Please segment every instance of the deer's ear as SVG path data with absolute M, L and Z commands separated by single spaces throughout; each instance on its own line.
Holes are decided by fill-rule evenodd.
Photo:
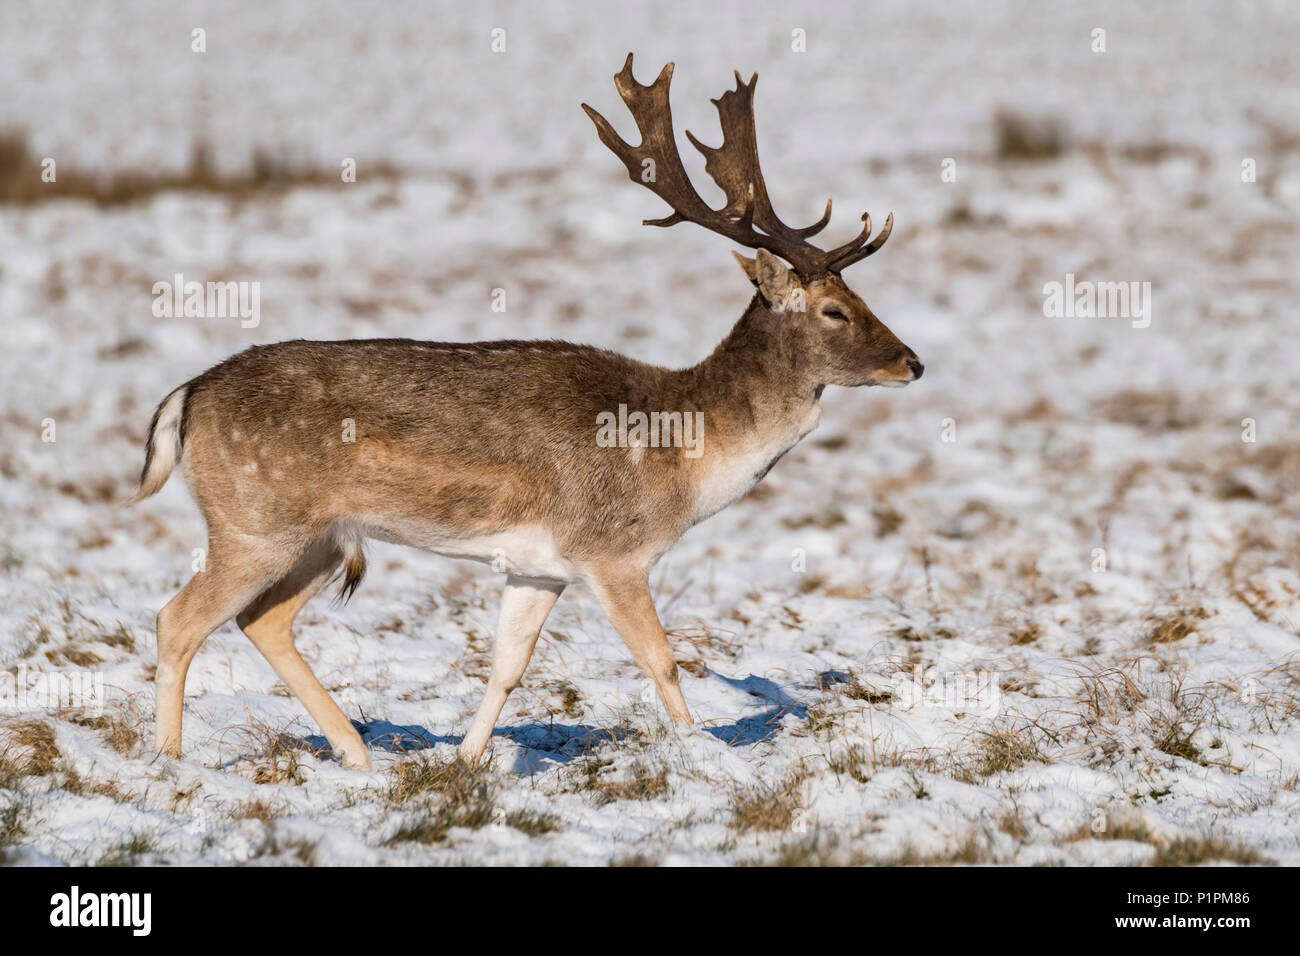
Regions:
M 755 271 L 754 280 L 764 298 L 771 303 L 783 302 L 796 283 L 792 273 L 779 258 L 762 248 L 756 250 L 756 256 L 754 262 Z
M 758 283 L 756 263 L 754 259 L 747 258 L 738 253 L 733 250 L 733 255 L 748 279 L 757 287 Z

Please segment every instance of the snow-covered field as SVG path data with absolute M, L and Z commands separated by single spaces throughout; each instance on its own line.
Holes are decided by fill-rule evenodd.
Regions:
M 7 1 L 0 13 L 0 123 L 65 172 L 178 176 L 199 140 L 232 177 L 259 150 L 297 168 L 334 169 L 355 158 L 359 180 L 236 195 L 175 189 L 127 205 L 58 200 L 0 204 L 0 851 L 8 863 L 773 863 L 961 862 L 1094 864 L 1210 861 L 1300 863 L 1300 342 L 1297 214 L 1300 210 L 1300 9 L 1288 4 L 1050 5 L 774 4 L 715 4 L 86 4 Z M 152 752 L 154 615 L 189 576 L 205 530 L 181 480 L 129 510 L 150 413 L 166 391 L 247 345 L 298 337 L 571 338 L 674 366 L 703 358 L 744 308 L 750 291 L 720 239 L 695 228 L 643 229 L 663 209 L 597 141 L 579 101 L 630 127 L 610 81 L 631 48 L 643 82 L 673 58 L 676 127 L 718 141 L 712 106 L 736 69 L 759 72 L 758 131 L 769 188 L 788 221 L 811 221 L 834 194 L 833 240 L 849 236 L 861 208 L 898 219 L 888 247 L 846 277 L 928 367 L 908 390 L 827 390 L 821 426 L 745 499 L 687 535 L 651 578 L 698 727 L 675 731 L 587 589 L 566 592 L 498 726 L 490 769 L 475 778 L 447 765 L 485 686 L 500 578 L 487 568 L 372 544 L 369 577 L 348 606 L 317 599 L 298 619 L 298 647 L 349 715 L 366 726 L 376 770 L 347 772 L 322 751 L 317 729 L 233 623 L 208 638 L 189 673 L 183 761 Z M 174 277 L 260 282 L 261 321 L 154 317 L 152 286 Z M 1074 281 L 1151 283 L 1147 317 L 1046 317 L 1043 285 Z M 103 678 L 105 708 L 33 706 L 10 691 L 57 676 Z M 1064 137 L 1045 159 L 1019 155 L 1016 125 Z M 206 29 L 207 53 L 190 52 L 192 28 Z

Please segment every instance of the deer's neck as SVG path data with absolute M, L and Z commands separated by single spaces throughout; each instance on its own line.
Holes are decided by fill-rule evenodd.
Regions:
M 797 349 L 789 328 L 792 317 L 769 312 L 756 295 L 746 312 L 708 358 L 682 374 L 694 399 L 707 414 L 717 420 L 712 427 L 723 429 L 727 434 L 760 436 L 773 430 L 783 430 L 786 424 L 805 415 L 817 406 L 821 388 L 807 375 L 805 358 Z
M 704 452 L 697 464 L 698 501 L 695 520 L 701 520 L 734 501 L 755 485 L 778 459 L 816 426 L 820 417 L 820 384 L 810 379 L 788 329 L 791 317 L 770 313 L 756 296 L 744 315 L 707 359 L 680 374 L 692 405 L 704 412 Z

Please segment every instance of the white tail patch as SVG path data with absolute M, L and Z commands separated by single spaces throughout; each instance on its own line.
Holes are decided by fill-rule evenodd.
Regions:
M 156 493 L 162 487 L 182 456 L 181 425 L 188 384 L 171 392 L 158 407 L 151 423 L 147 440 L 145 462 L 137 492 L 126 504 L 134 504 Z

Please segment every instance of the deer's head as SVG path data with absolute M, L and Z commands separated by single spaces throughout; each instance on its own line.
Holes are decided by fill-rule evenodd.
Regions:
M 753 110 L 756 73 L 747 84 L 736 74 L 737 87 L 713 101 L 719 112 L 724 141 L 717 148 L 703 145 L 687 130 L 686 137 L 705 156 L 705 169 L 727 197 L 725 206 L 714 210 L 696 192 L 683 166 L 674 137 L 668 92 L 674 64 L 668 63 L 649 87 L 636 82 L 632 70 L 633 56 L 629 53 L 622 71 L 615 75 L 615 85 L 642 133 L 640 146 L 626 144 L 600 113 L 583 103 L 603 143 L 624 163 L 632 180 L 649 188 L 673 209 L 672 215 L 643 223 L 662 227 L 690 221 L 757 252 L 754 259 L 737 256 L 746 275 L 758 290 L 756 305 L 781 319 L 785 338 L 794 342 L 808 372 L 822 384 L 903 386 L 921 377 L 924 368 L 913 351 L 901 343 L 842 279 L 842 270 L 881 249 L 893 229 L 893 213 L 873 240 L 870 214 L 862 215 L 863 228 L 853 240 L 827 251 L 807 241 L 827 225 L 832 213 L 829 199 L 822 218 L 808 227 L 792 228 L 775 216 L 759 164 Z

